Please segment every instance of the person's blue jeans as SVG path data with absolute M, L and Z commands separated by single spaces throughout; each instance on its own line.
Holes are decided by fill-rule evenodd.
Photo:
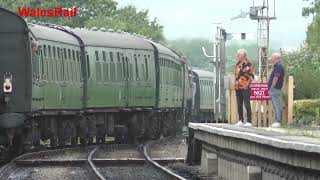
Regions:
M 280 100 L 281 94 L 281 90 L 279 89 L 274 88 L 270 88 L 269 93 L 270 96 L 272 101 L 273 107 L 275 114 L 275 121 L 279 123 L 281 123 L 282 115 L 281 101 Z

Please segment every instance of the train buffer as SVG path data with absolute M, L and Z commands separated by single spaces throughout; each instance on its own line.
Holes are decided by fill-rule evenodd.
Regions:
M 307 180 L 316 180 L 320 179 L 320 139 L 318 136 L 320 131 L 314 131 L 315 134 L 308 134 L 307 130 L 299 131 L 288 131 L 284 129 L 261 128 L 249 127 L 241 127 L 228 124 L 219 124 L 189 123 L 188 151 L 187 162 L 194 165 L 200 165 L 203 170 L 209 174 L 218 175 L 224 179 L 233 180 L 280 180 L 284 179 Z

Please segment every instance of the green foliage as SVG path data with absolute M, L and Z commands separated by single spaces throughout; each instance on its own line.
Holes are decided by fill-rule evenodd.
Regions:
M 128 32 L 133 32 L 144 35 L 155 40 L 164 40 L 163 31 L 163 26 L 159 25 L 157 18 L 149 22 L 148 17 L 148 10 L 144 10 L 139 12 L 135 7 L 131 6 L 128 6 L 117 10 L 112 17 L 110 16 L 105 15 L 104 13 L 100 13 L 95 19 L 91 21 L 87 21 L 85 24 L 86 27 L 95 27 L 99 28 L 104 27 L 115 29 L 119 29 Z
M 299 100 L 294 102 L 294 114 L 295 122 L 299 124 L 303 124 L 308 125 L 312 123 L 320 124 L 320 99 L 316 99 L 314 100 Z
M 100 28 L 103 27 L 110 29 L 120 30 L 132 33 L 137 33 L 151 38 L 159 41 L 164 40 L 163 31 L 163 26 L 160 25 L 157 19 L 149 20 L 149 14 L 148 10 L 138 11 L 134 6 L 129 6 L 121 8 L 117 8 L 117 2 L 113 0 L 79 0 L 75 1 L 61 0 L 52 0 L 48 1 L 36 0 L 31 1 L 19 0 L 14 1 L 14 3 L 10 0 L 3 0 L 0 2 L 0 6 L 18 14 L 18 7 L 27 7 L 34 8 L 38 7 L 44 9 L 52 9 L 56 7 L 68 8 L 77 7 L 77 17 L 29 17 L 28 20 L 35 20 L 72 27 L 88 27 L 86 28 L 96 27 Z
M 312 51 L 306 48 L 301 48 L 300 50 L 289 53 L 283 53 L 284 62 L 288 70 L 289 75 L 292 75 L 294 78 L 295 89 L 294 90 L 294 99 L 315 99 L 320 98 L 320 69 L 320 47 L 317 51 Z
M 311 1 L 310 6 L 308 7 L 304 7 L 302 12 L 302 16 L 307 17 L 311 15 L 313 16 L 313 20 L 312 22 L 308 27 L 307 33 L 307 37 L 306 42 L 307 42 L 310 49 L 312 50 L 316 50 L 320 45 L 320 0 L 310 0 Z M 309 1 L 309 0 L 305 0 L 305 1 Z

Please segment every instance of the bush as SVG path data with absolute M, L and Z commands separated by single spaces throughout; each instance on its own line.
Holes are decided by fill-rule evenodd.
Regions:
M 316 99 L 314 100 L 298 100 L 294 102 L 294 114 L 295 122 L 299 124 L 303 124 L 308 125 L 312 123 L 320 124 L 320 99 Z
M 295 86 L 294 93 L 294 98 L 298 100 L 303 99 L 316 99 L 320 98 L 320 82 L 319 84 L 320 78 L 320 48 L 316 51 L 311 51 L 305 47 L 293 52 L 283 52 L 283 57 L 284 63 L 287 68 L 288 73 L 286 74 L 294 76 L 294 82 Z

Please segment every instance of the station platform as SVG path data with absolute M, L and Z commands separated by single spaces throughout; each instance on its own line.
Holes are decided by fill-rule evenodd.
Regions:
M 288 179 L 301 179 L 305 180 L 312 179 L 320 179 L 320 140 L 318 131 L 311 131 L 276 128 L 266 128 L 244 127 L 227 124 L 205 123 L 189 123 L 189 140 L 188 155 L 187 159 L 189 163 L 200 164 L 207 173 L 215 173 L 225 179 L 233 180 L 250 179 L 273 179 L 277 180 Z

